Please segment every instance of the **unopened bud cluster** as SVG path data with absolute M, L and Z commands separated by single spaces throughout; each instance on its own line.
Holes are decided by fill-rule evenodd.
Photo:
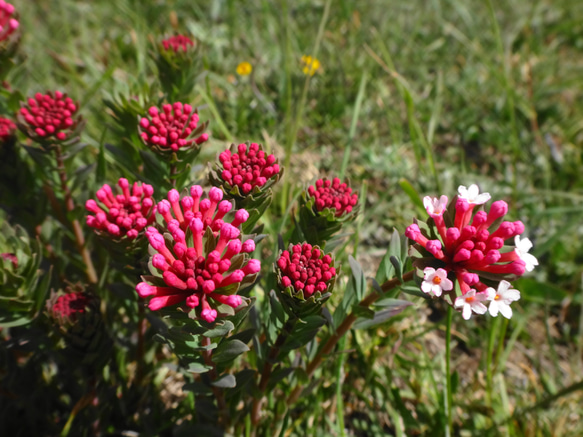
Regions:
M 213 322 L 219 314 L 218 306 L 222 304 L 235 308 L 242 304 L 242 298 L 236 293 L 240 285 L 247 282 L 251 283 L 260 269 L 260 260 L 249 259 L 247 255 L 255 250 L 255 242 L 251 239 L 242 242 L 239 227 L 250 215 L 244 210 L 237 210 L 230 224 L 223 219 L 232 209 L 232 203 L 222 199 L 222 189 L 211 188 L 208 198 L 202 199 L 203 191 L 200 186 L 192 186 L 189 195 L 182 198 L 176 190 L 171 190 L 168 194 L 168 200 L 162 200 L 158 205 L 158 211 L 166 221 L 168 234 L 164 237 L 155 227 L 149 227 L 146 232 L 151 246 L 157 253 L 152 258 L 152 267 L 162 276 L 165 286 L 150 285 L 146 282 L 139 283 L 135 288 L 141 297 L 150 297 L 149 308 L 154 310 L 184 302 L 188 307 L 197 309 L 198 316 L 208 322 Z
M 474 213 L 474 208 L 487 202 L 491 198 L 488 193 L 479 194 L 477 185 L 473 185 L 468 188 L 459 186 L 459 195 L 449 213 L 447 208 L 448 199 L 446 195 L 439 198 L 424 197 L 424 204 L 428 213 L 433 220 L 434 232 L 431 234 L 421 230 L 418 224 L 412 224 L 407 229 L 405 235 L 417 243 L 417 248 L 426 252 L 437 261 L 430 266 L 425 265 L 431 262 L 425 257 L 419 259 L 415 265 L 425 267 L 422 288 L 424 292 L 437 296 L 441 295 L 441 291 L 453 292 L 453 282 L 449 279 L 455 279 L 459 284 L 462 294 L 453 301 L 456 308 L 462 308 L 464 318 L 469 319 L 472 311 L 483 314 L 487 308 L 480 302 L 501 298 L 490 285 L 497 285 L 499 290 L 507 290 L 510 285 L 506 280 L 511 280 L 522 275 L 527 271 L 531 271 L 538 262 L 528 251 L 532 246 L 528 239 L 521 240 L 520 235 L 525 231 L 522 221 L 503 221 L 504 216 L 508 213 L 508 204 L 502 200 L 493 202 L 488 212 L 481 210 Z M 514 240 L 514 246 L 505 246 L 507 240 Z M 502 310 L 503 315 L 512 313 Z M 438 236 L 433 239 L 430 235 Z
M 16 126 L 10 119 L 0 117 L 0 143 L 6 142 L 13 137 L 15 132 Z
M 328 290 L 329 283 L 336 277 L 336 270 L 333 266 L 333 259 L 329 254 L 325 255 L 320 248 L 305 243 L 291 246 L 288 250 L 283 251 L 276 263 L 279 270 L 280 284 L 284 289 L 292 286 L 295 295 L 296 294 L 303 291 L 304 298 L 308 298 L 316 292 L 323 293 Z
M 24 133 L 31 138 L 38 141 L 64 141 L 71 138 L 80 120 L 77 114 L 78 106 L 72 99 L 62 92 L 56 91 L 55 93 L 49 92 L 46 94 L 36 93 L 34 97 L 28 99 L 26 103 L 21 108 L 18 115 L 19 126 Z
M 162 106 L 161 110 L 156 107 L 150 107 L 147 117 L 142 117 L 139 123 L 140 134 L 144 142 L 150 147 L 156 150 L 176 152 L 181 149 L 191 148 L 201 144 L 209 139 L 206 133 L 199 135 L 201 129 L 198 127 L 199 115 L 190 105 L 177 102 L 172 104 L 166 104 Z
M 168 38 L 162 41 L 162 44 L 165 50 L 172 50 L 175 52 L 181 52 L 179 51 L 185 52 L 189 50 L 190 48 L 194 48 L 195 44 L 193 40 L 187 36 L 183 35 L 179 35 Z
M 0 42 L 4 41 L 17 30 L 19 26 L 19 22 L 15 16 L 15 9 L 13 5 L 4 1 L 5 0 L 0 0 Z
M 345 183 L 341 183 L 339 178 L 335 178 L 331 181 L 326 179 L 321 179 L 315 182 L 315 186 L 308 187 L 308 195 L 315 199 L 314 204 L 317 211 L 322 211 L 327 208 L 335 210 L 335 216 L 338 217 L 351 213 L 354 207 L 358 202 L 358 195 L 352 192 L 352 189 Z
M 73 323 L 87 311 L 87 305 L 91 302 L 89 297 L 84 291 L 78 291 L 69 293 L 59 296 L 49 309 L 50 312 L 54 319 L 58 321 L 61 326 L 68 323 Z
M 237 153 L 234 153 L 230 150 L 226 150 L 219 155 L 219 159 L 223 169 L 221 173 L 222 179 L 232 187 L 237 186 L 243 195 L 247 195 L 252 191 L 254 187 L 262 187 L 266 184 L 268 180 L 279 174 L 280 168 L 276 158 L 273 154 L 267 155 L 258 144 L 252 143 L 248 146 L 245 144 L 239 144 L 237 148 Z
M 148 184 L 135 182 L 131 188 L 127 179 L 121 177 L 118 182 L 122 194 L 114 194 L 112 189 L 108 184 L 104 184 L 96 193 L 99 203 L 92 199 L 86 201 L 86 209 L 94 215 L 88 215 L 86 219 L 87 225 L 115 239 L 126 237 L 130 239 L 135 239 L 143 229 L 155 220 L 155 204 L 152 198 L 154 189 Z

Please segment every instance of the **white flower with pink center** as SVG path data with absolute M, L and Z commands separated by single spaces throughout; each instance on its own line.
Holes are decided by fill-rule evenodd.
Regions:
M 428 214 L 433 217 L 435 216 L 439 216 L 443 215 L 447 205 L 448 197 L 443 195 L 439 198 L 433 198 L 429 196 L 425 196 L 423 200 L 424 207 L 426 208 Z
M 499 312 L 506 318 L 509 319 L 512 317 L 512 310 L 510 307 L 511 303 L 520 299 L 520 292 L 514 289 L 510 289 L 511 285 L 508 281 L 502 280 L 499 284 L 497 291 L 492 288 L 487 288 L 486 292 L 490 301 L 491 301 L 488 309 L 491 316 L 496 317 Z
M 458 188 L 459 198 L 464 199 L 471 205 L 481 205 L 485 203 L 490 200 L 491 196 L 489 193 L 484 193 L 480 194 L 478 186 L 475 183 L 467 187 L 460 185 Z
M 538 264 L 538 260 L 532 254 L 528 253 L 533 246 L 532 242 L 527 238 L 521 240 L 519 234 L 515 238 L 515 252 L 519 257 L 525 264 L 526 271 L 531 272 Z
M 486 314 L 487 308 L 482 302 L 488 300 L 488 294 L 484 293 L 477 293 L 476 289 L 471 289 L 463 295 L 456 298 L 454 305 L 456 309 L 462 308 L 462 315 L 465 320 L 469 320 L 471 316 L 472 311 L 478 314 Z
M 425 293 L 433 295 L 437 297 L 441 296 L 443 291 L 449 291 L 453 289 L 453 282 L 447 278 L 447 272 L 443 269 L 439 267 L 436 271 L 433 267 L 428 267 L 424 269 L 424 280 L 421 285 L 421 290 Z

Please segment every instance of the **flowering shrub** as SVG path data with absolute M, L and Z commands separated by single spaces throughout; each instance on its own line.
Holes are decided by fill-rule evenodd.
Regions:
M 345 363 L 363 363 L 363 375 L 378 364 L 375 354 L 364 350 L 387 348 L 389 337 L 371 341 L 387 321 L 414 303 L 398 298 L 401 292 L 447 302 L 445 406 L 439 389 L 439 406 L 450 415 L 455 411 L 450 364 L 452 315 L 456 309 L 466 321 L 475 313 L 511 318 L 522 294 L 510 283 L 538 265 L 521 221 L 507 221 L 508 204 L 481 192 L 476 185 L 460 186 L 456 198 L 426 196 L 422 201 L 429 218 L 407 226 L 404 239 L 395 229 L 377 270 L 374 256 L 363 269 L 357 258 L 361 237 L 378 238 L 366 215 L 352 225 L 371 198 L 361 194 L 340 177 L 291 172 L 286 180 L 275 141 L 272 155 L 256 142 L 224 144 L 241 132 L 231 132 L 232 123 L 221 118 L 229 109 L 214 103 L 213 91 L 223 89 L 214 82 L 218 74 L 205 72 L 194 40 L 182 34 L 165 39 L 152 37 L 151 58 L 135 83 L 103 100 L 108 110 L 89 118 L 110 117 L 116 124 L 111 132 L 99 123 L 86 133 L 78 104 L 61 91 L 38 93 L 17 106 L 22 94 L 6 85 L 0 91 L 0 106 L 16 112 L 16 123 L 0 117 L 0 140 L 11 144 L 1 150 L 14 172 L 0 172 L 0 180 L 17 202 L 0 199 L 0 304 L 1 380 L 13 386 L 0 389 L 0 407 L 10 435 L 124 435 L 133 433 L 173 435 L 304 435 L 307 429 L 283 430 L 306 410 L 301 400 L 331 395 L 342 408 Z M 18 25 L 13 6 L 0 0 L 0 48 L 15 47 Z M 288 136 L 283 161 L 293 167 L 294 147 L 302 145 L 297 136 L 310 82 L 307 78 L 296 121 L 276 133 Z M 259 91 L 266 76 L 257 66 L 257 80 L 246 83 L 252 100 L 235 108 L 254 108 L 257 102 L 273 112 L 272 94 Z M 217 126 L 216 140 L 209 142 L 208 123 L 200 123 L 198 110 L 186 102 L 204 102 Z M 319 59 L 302 56 L 302 73 L 311 76 L 322 69 Z M 385 389 L 373 376 L 366 375 L 371 386 L 379 387 L 399 405 L 404 404 L 393 387 Z M 368 329 L 366 340 L 347 344 L 347 334 Z M 235 70 L 240 77 L 252 74 L 252 64 L 242 61 Z M 162 385 L 174 385 L 172 402 L 162 401 Z M 410 418 L 409 405 L 388 411 L 404 423 L 401 410 Z M 415 206 L 419 201 L 414 188 L 401 181 Z M 218 150 L 215 163 L 197 159 L 204 143 L 203 158 Z M 24 185 L 35 202 L 27 202 L 17 194 Z M 14 64 L 19 58 L 0 52 L 0 61 Z M 293 82 L 299 78 L 290 76 L 288 100 L 294 100 Z M 22 424 L 21 417 L 33 417 L 38 423 Z M 493 351 L 496 331 L 492 331 L 488 351 Z M 367 77 L 363 74 L 359 96 L 364 94 Z M 401 362 L 390 357 L 389 372 Z M 447 435 L 460 434 L 448 422 Z M 337 385 L 327 380 L 333 367 Z M 353 126 L 361 108 L 358 96 Z M 103 182 L 117 178 L 117 188 Z M 447 421 L 430 411 L 440 425 Z M 82 97 L 87 102 L 98 86 Z M 15 136 L 16 125 L 27 138 Z M 20 387 L 34 387 L 23 396 Z M 341 418 L 338 435 L 346 430 Z M 197 82 L 206 75 L 206 88 Z M 390 343 L 391 355 L 400 347 Z M 390 328 L 401 336 L 397 324 Z

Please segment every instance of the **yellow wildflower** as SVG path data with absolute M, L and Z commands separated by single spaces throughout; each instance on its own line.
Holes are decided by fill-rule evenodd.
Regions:
M 302 70 L 304 74 L 312 76 L 320 69 L 320 62 L 317 58 L 307 55 L 303 55 L 301 59 L 301 64 L 303 65 Z
M 249 62 L 245 61 L 240 63 L 239 63 L 236 69 L 236 73 L 241 76 L 245 76 L 249 75 L 252 71 L 252 66 Z

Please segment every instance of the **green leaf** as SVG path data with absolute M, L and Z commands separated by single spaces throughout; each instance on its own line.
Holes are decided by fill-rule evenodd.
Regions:
M 197 374 L 205 373 L 212 369 L 212 366 L 207 365 L 202 363 L 194 362 L 189 362 L 186 370 L 192 373 L 199 373 Z
M 359 263 L 349 254 L 349 264 L 351 268 L 352 272 L 352 278 L 357 299 L 359 301 L 363 300 L 366 289 L 366 280 L 362 269 Z
M 210 338 L 223 337 L 229 334 L 234 328 L 234 324 L 229 320 L 225 320 L 222 324 L 215 326 L 214 328 L 204 332 L 203 336 Z
M 236 380 L 235 376 L 228 374 L 221 377 L 217 380 L 213 382 L 211 382 L 211 385 L 220 388 L 232 388 L 236 387 Z
M 408 306 L 412 305 L 412 303 L 405 301 L 400 301 L 406 304 L 397 305 L 390 307 L 384 309 L 375 313 L 373 319 L 365 318 L 361 318 L 357 319 L 353 326 L 354 329 L 367 329 L 377 325 L 383 323 L 392 317 L 400 313 Z
M 232 360 L 241 354 L 250 350 L 248 346 L 240 340 L 234 339 L 226 339 L 220 343 L 216 350 L 213 354 L 212 358 L 213 362 L 217 363 L 221 363 Z

